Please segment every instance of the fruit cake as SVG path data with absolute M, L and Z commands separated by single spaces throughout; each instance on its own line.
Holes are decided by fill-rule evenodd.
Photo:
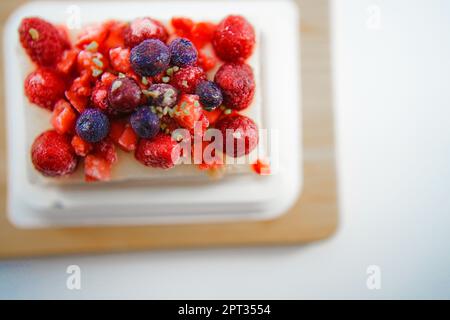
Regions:
M 216 173 L 248 171 L 248 167 L 257 173 L 268 172 L 268 167 L 258 154 L 260 144 L 259 75 L 257 51 L 258 42 L 254 28 L 244 16 L 230 15 L 219 22 L 195 21 L 185 17 L 175 17 L 165 23 L 149 17 L 136 18 L 132 21 L 111 20 L 87 26 L 75 33 L 38 17 L 23 18 L 18 31 L 21 45 L 32 64 L 32 69 L 24 79 L 24 92 L 31 106 L 26 112 L 32 136 L 30 167 L 46 180 L 65 177 L 64 181 L 74 181 L 81 178 L 86 182 L 116 180 L 157 176 L 177 176 L 199 171 Z M 233 159 L 246 158 L 245 166 L 237 166 Z M 221 135 L 221 140 L 211 139 L 211 132 Z

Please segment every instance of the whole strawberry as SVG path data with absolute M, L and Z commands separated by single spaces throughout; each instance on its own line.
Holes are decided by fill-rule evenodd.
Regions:
M 222 150 L 228 155 L 236 158 L 250 153 L 257 146 L 259 139 L 257 126 L 253 120 L 245 116 L 235 113 L 221 118 L 216 124 L 216 128 L 222 132 L 223 138 L 223 146 Z
M 53 177 L 64 176 L 70 174 L 75 171 L 78 160 L 70 140 L 68 136 L 59 134 L 54 130 L 50 130 L 43 133 L 36 138 L 31 148 L 31 156 L 34 167 L 45 176 Z
M 215 76 L 214 80 L 221 90 L 223 95 L 223 102 L 226 107 L 238 110 L 242 110 L 248 107 L 251 103 L 253 99 L 255 91 L 255 83 L 253 71 L 249 65 L 238 63 L 225 63 L 220 67 Z
M 50 69 L 39 68 L 27 77 L 24 84 L 25 93 L 31 103 L 33 103 L 45 109 L 52 110 L 56 102 L 64 97 L 65 87 L 64 80 L 54 71 Z
M 151 139 L 141 139 L 139 143 L 135 152 L 135 158 L 140 162 L 146 166 L 158 168 L 168 169 L 174 167 L 178 161 L 180 157 L 181 149 L 178 143 L 173 140 L 171 136 L 160 133 Z
M 40 18 L 34 17 L 23 19 L 19 28 L 19 35 L 21 44 L 33 62 L 34 62 L 40 66 L 47 67 L 54 66 L 60 59 L 64 51 L 67 47 L 67 40 L 63 37 L 61 32 L 52 24 Z
M 253 27 L 243 16 L 238 16 L 230 15 L 221 21 L 214 33 L 212 43 L 217 56 L 223 60 L 229 62 L 236 62 L 245 60 L 252 54 L 255 44 L 255 32 Z

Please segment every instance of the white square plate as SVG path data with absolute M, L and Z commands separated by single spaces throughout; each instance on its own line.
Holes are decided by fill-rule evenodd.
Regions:
M 106 2 L 33 2 L 18 9 L 9 19 L 5 27 L 4 44 L 7 114 L 8 150 L 9 167 L 8 178 L 8 215 L 12 223 L 21 228 L 32 228 L 56 226 L 179 223 L 269 219 L 285 212 L 297 198 L 302 186 L 301 157 L 301 134 L 299 80 L 299 24 L 298 9 L 292 1 L 257 2 L 253 1 L 210 1 L 152 2 Z M 80 10 L 82 24 L 114 18 L 128 20 L 142 16 L 149 16 L 165 21 L 174 16 L 185 16 L 198 20 L 218 21 L 230 13 L 244 15 L 255 27 L 259 34 L 258 50 L 260 71 L 257 79 L 262 113 L 260 126 L 276 134 L 271 146 L 273 175 L 265 176 L 244 174 L 230 175 L 221 180 L 195 180 L 179 179 L 164 181 L 128 181 L 83 185 L 35 184 L 26 172 L 30 162 L 26 115 L 30 108 L 23 92 L 24 71 L 17 30 L 22 18 L 29 16 L 39 16 L 55 23 L 64 23 L 70 12 L 69 8 Z

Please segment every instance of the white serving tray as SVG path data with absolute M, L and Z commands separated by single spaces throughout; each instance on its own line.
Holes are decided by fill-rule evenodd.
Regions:
M 301 149 L 301 135 L 299 79 L 299 24 L 298 9 L 292 1 L 257 2 L 253 1 L 237 1 L 123 2 L 73 2 L 67 3 L 59 2 L 33 2 L 18 9 L 9 19 L 5 27 L 4 42 L 5 69 L 8 146 L 8 216 L 12 223 L 21 228 L 33 228 L 59 226 L 78 226 L 124 224 L 130 225 L 172 223 L 216 222 L 242 220 L 258 220 L 274 218 L 287 210 L 297 198 L 302 186 Z M 261 69 L 258 86 L 261 93 L 262 127 L 276 132 L 277 139 L 273 142 L 273 175 L 261 176 L 245 174 L 230 175 L 221 180 L 176 178 L 164 180 L 159 179 L 78 185 L 41 184 L 34 183 L 27 172 L 30 162 L 26 115 L 30 108 L 23 92 L 23 60 L 17 50 L 18 38 L 17 29 L 23 16 L 40 16 L 53 22 L 63 23 L 74 10 L 80 10 L 82 24 L 114 18 L 125 20 L 148 15 L 164 21 L 173 16 L 187 16 L 197 20 L 207 20 L 218 21 L 228 14 L 240 14 L 246 17 L 260 33 L 259 53 Z

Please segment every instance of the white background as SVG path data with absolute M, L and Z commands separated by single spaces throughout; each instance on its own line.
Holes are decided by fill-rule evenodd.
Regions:
M 340 209 L 340 228 L 333 237 L 322 242 L 296 247 L 199 250 L 122 254 L 84 257 L 80 256 L 0 262 L 0 298 L 324 298 L 450 298 L 450 2 L 446 0 L 388 0 L 384 1 L 334 0 L 332 9 L 333 54 L 337 148 L 338 158 Z M 66 266 L 78 264 L 82 271 L 82 289 L 77 291 L 66 290 Z M 381 269 L 381 290 L 369 290 L 366 286 L 366 270 L 369 265 L 378 265 Z M 370 18 L 378 9 L 381 17 L 379 26 Z

